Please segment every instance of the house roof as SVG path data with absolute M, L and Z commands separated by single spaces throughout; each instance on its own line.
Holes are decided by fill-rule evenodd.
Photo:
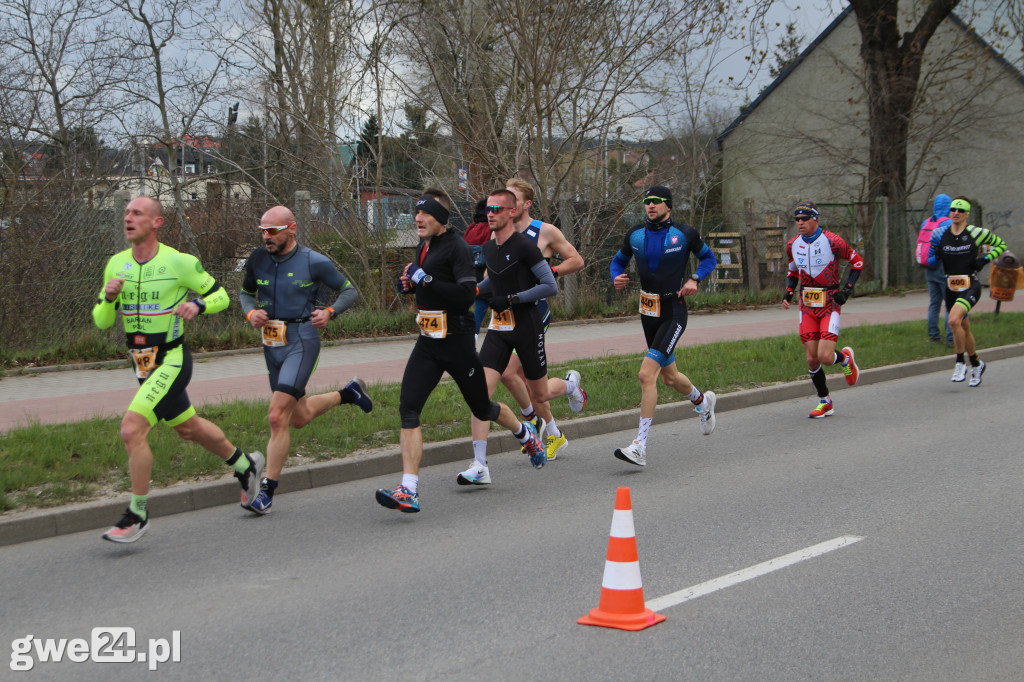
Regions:
M 756 109 L 781 83 L 788 75 L 841 24 L 852 11 L 852 6 L 848 6 L 825 29 L 765 88 L 761 92 L 755 100 L 741 110 L 740 115 L 729 124 L 717 137 L 717 143 L 720 152 L 725 138 L 744 121 L 746 117 Z
M 756 99 L 743 109 L 739 116 L 732 121 L 717 137 L 718 150 L 722 152 L 722 145 L 726 137 L 746 119 L 779 85 L 814 50 L 853 12 L 852 6 L 848 6 L 815 39 L 812 43 L 777 76 L 767 87 L 763 89 Z M 952 23 L 962 30 L 974 41 L 992 58 L 1001 65 L 1017 80 L 1024 86 L 1024 74 L 1015 67 L 999 53 L 970 26 L 957 15 L 951 12 L 948 17 Z

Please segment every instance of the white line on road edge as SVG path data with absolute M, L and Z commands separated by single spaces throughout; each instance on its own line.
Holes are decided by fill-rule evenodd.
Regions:
M 844 536 L 784 555 L 738 571 L 646 602 L 646 607 L 654 611 L 659 611 L 740 583 L 853 544 L 863 539 L 862 536 Z

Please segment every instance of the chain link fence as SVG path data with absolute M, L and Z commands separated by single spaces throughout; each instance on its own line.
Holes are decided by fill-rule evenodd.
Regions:
M 98 206 L 86 200 L 50 200 L 0 208 L 0 347 L 6 352 L 44 352 L 81 338 L 120 343 L 120 322 L 104 332 L 95 329 L 90 312 L 102 285 L 102 271 L 109 257 L 125 248 L 122 215 L 130 196 L 122 191 Z M 388 197 L 367 202 L 335 204 L 311 200 L 308 192 L 297 192 L 292 205 L 298 221 L 300 242 L 330 256 L 360 292 L 360 305 L 375 310 L 395 310 L 409 304 L 395 293 L 394 279 L 417 245 L 413 196 Z M 246 328 L 237 300 L 246 257 L 259 245 L 258 221 L 268 204 L 237 200 L 188 203 L 183 214 L 167 209 L 160 241 L 196 255 L 232 297 L 231 309 L 221 314 L 197 319 L 189 327 L 214 334 Z M 819 203 L 821 225 L 848 240 L 867 261 L 858 286 L 859 292 L 923 283 L 923 275 L 913 262 L 913 248 L 924 211 L 887 208 L 883 203 Z M 786 243 L 795 233 L 790 210 L 727 215 L 720 223 L 703 229 L 704 240 L 715 252 L 720 264 L 706 286 L 713 291 L 761 291 L 785 288 Z M 607 272 L 628 228 L 644 220 L 642 206 L 575 203 L 561 203 L 556 221 L 587 261 L 585 270 L 559 282 L 562 290 L 556 304 L 564 311 L 597 299 L 609 303 L 635 294 L 638 277 L 627 292 L 615 292 Z M 472 220 L 472 202 L 456 202 L 449 227 L 460 234 Z

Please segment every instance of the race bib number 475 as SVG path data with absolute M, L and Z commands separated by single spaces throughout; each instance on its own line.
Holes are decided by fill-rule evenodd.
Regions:
M 270 347 L 281 347 L 287 345 L 286 334 L 287 323 L 282 320 L 268 320 L 262 329 L 263 345 Z

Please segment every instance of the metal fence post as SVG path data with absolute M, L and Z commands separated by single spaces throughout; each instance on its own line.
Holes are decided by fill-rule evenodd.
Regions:
M 294 213 L 298 225 L 302 228 L 308 230 L 312 224 L 311 203 L 311 192 L 299 190 L 294 193 Z
M 755 293 L 760 291 L 761 285 L 759 275 L 760 270 L 756 237 L 756 231 L 754 225 L 754 204 L 752 199 L 748 198 L 744 200 L 745 208 L 744 214 L 745 226 L 744 232 L 746 236 L 745 252 L 746 266 L 746 278 L 748 290 Z
M 131 199 L 131 192 L 126 189 L 118 189 L 113 194 L 113 211 L 112 215 L 113 219 L 111 224 L 112 230 L 112 249 L 111 253 L 116 253 L 122 250 L 125 244 L 124 220 L 123 219 L 126 208 Z
M 567 199 L 563 199 L 560 203 L 559 210 L 562 225 L 570 230 L 570 236 L 573 243 L 578 243 L 578 231 L 576 228 L 576 216 L 573 203 Z M 569 277 L 558 282 L 560 289 L 560 298 L 565 309 L 572 312 L 576 306 L 577 277 Z
M 882 215 L 882 231 L 880 248 L 881 264 L 881 286 L 884 291 L 888 287 L 890 258 L 889 249 L 890 224 L 889 205 L 888 197 L 883 196 L 880 198 Z

